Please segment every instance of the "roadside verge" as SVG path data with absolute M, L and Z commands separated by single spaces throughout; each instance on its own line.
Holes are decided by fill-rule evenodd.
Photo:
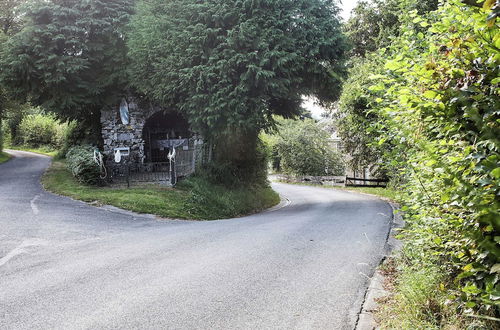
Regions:
M 385 255 L 381 262 L 377 267 L 374 274 L 371 279 L 365 297 L 355 328 L 357 330 L 372 330 L 377 328 L 377 323 L 373 314 L 378 310 L 379 306 L 378 300 L 382 299 L 385 297 L 389 296 L 390 292 L 384 288 L 384 283 L 386 280 L 386 276 L 380 267 L 391 254 L 400 250 L 402 246 L 402 242 L 396 239 L 396 236 L 400 230 L 405 226 L 400 211 L 400 205 L 394 202 L 387 201 L 391 206 L 393 213 L 391 228 L 385 246 Z

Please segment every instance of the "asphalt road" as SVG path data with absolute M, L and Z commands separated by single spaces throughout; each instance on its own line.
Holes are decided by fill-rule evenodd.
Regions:
M 279 209 L 237 219 L 201 222 L 165 220 L 95 207 L 45 192 L 39 184 L 39 178 L 50 161 L 48 157 L 17 151 L 13 160 L 0 165 L 0 329 L 352 329 L 356 322 L 370 277 L 383 255 L 391 220 L 391 209 L 389 205 L 373 197 L 335 190 L 294 185 L 275 184 L 274 188 L 292 203 Z

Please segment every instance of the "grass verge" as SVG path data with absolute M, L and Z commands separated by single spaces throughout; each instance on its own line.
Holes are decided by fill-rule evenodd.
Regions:
M 31 152 L 46 155 L 51 157 L 55 157 L 58 153 L 58 150 L 53 149 L 49 147 L 44 146 L 36 148 L 35 147 L 25 146 L 19 146 L 15 145 L 17 146 L 8 146 L 8 149 Z
M 0 152 L 0 164 L 6 162 L 11 159 L 11 156 L 8 154 L 4 152 Z
M 176 188 L 162 187 L 158 185 L 147 185 L 129 188 L 101 187 L 86 186 L 76 181 L 66 167 L 64 161 L 54 161 L 42 178 L 42 182 L 45 188 L 51 192 L 87 202 L 91 202 L 104 205 L 110 205 L 140 213 L 154 214 L 161 217 L 200 220 L 211 220 L 237 217 L 257 212 L 276 205 L 280 200 L 279 195 L 269 187 L 261 187 L 228 189 L 224 187 L 211 184 L 201 178 L 193 177 L 180 182 Z
M 452 330 L 465 329 L 489 329 L 493 325 L 486 321 L 466 318 L 458 313 L 456 308 L 450 299 L 449 290 L 455 290 L 452 278 L 436 264 L 431 262 L 420 262 L 416 263 L 403 257 L 404 253 L 397 256 L 389 258 L 380 268 L 386 279 L 383 286 L 390 292 L 389 296 L 379 300 L 380 308 L 374 313 L 381 329 L 448 329 Z

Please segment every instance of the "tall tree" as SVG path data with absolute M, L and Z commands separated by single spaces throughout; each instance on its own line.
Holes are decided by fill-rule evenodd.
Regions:
M 36 105 L 41 105 L 66 117 L 81 119 L 86 122 L 98 123 L 100 109 L 105 105 L 116 100 L 118 94 L 122 92 L 126 85 L 126 47 L 124 37 L 124 28 L 132 12 L 134 0 L 86 0 L 82 1 L 64 0 L 53 0 L 49 1 L 36 1 L 25 7 L 25 12 L 21 13 L 25 18 L 25 27 L 9 39 L 2 48 L 0 63 L 2 69 L 0 73 L 0 83 L 7 87 L 17 99 L 25 99 Z
M 382 161 L 384 151 L 391 150 L 390 139 L 382 139 L 383 130 L 378 127 L 379 116 L 372 110 L 376 104 L 376 98 L 369 87 L 377 82 L 370 77 L 384 72 L 382 59 L 393 50 L 388 49 L 385 54 L 377 51 L 389 46 L 401 34 L 401 24 L 411 24 L 417 32 L 426 29 L 417 22 L 413 23 L 415 16 L 409 15 L 410 12 L 415 12 L 416 17 L 423 17 L 427 13 L 436 9 L 438 4 L 437 0 L 416 1 L 412 0 L 391 0 L 387 1 L 375 0 L 371 2 L 361 1 L 354 10 L 352 16 L 344 27 L 352 47 L 351 53 L 353 57 L 348 78 L 344 84 L 337 111 L 335 114 L 334 119 L 346 151 L 349 155 L 349 164 L 353 170 L 357 171 L 367 167 L 375 170 L 376 174 L 385 176 L 389 168 L 388 161 Z
M 0 31 L 5 35 L 9 35 L 18 32 L 20 29 L 22 24 L 21 23 L 23 15 L 22 14 L 22 6 L 26 4 L 27 0 L 0 0 Z
M 254 155 L 259 130 L 273 126 L 273 113 L 289 117 L 300 114 L 301 95 L 314 95 L 324 102 L 333 101 L 338 97 L 344 68 L 343 58 L 346 47 L 338 18 L 339 10 L 334 0 L 229 0 L 221 1 L 173 0 L 169 1 L 150 0 L 140 2 L 137 14 L 133 21 L 129 43 L 133 82 L 140 91 L 163 105 L 181 112 L 188 118 L 193 128 L 215 143 L 217 161 L 230 164 L 240 174 L 246 170 Z
M 392 38 L 399 35 L 399 29 L 402 23 L 403 14 L 416 9 L 418 14 L 423 14 L 437 9 L 439 0 L 425 0 L 421 1 L 409 0 L 378 0 L 368 1 L 364 0 L 359 2 L 353 10 L 351 18 L 347 22 L 344 28 L 352 47 L 351 54 L 355 56 L 363 56 L 378 49 L 389 46 Z

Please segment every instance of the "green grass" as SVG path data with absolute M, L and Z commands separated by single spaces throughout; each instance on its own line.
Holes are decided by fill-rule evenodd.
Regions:
M 6 162 L 10 159 L 11 159 L 11 156 L 8 154 L 4 152 L 0 152 L 0 164 Z
M 106 205 L 110 205 L 140 213 L 154 214 L 162 217 L 183 219 L 210 220 L 237 217 L 257 212 L 275 205 L 280 201 L 279 195 L 269 187 L 228 189 L 224 187 L 211 184 L 201 178 L 191 178 L 180 182 L 176 188 L 163 187 L 158 185 L 147 185 L 129 188 L 101 187 L 94 187 L 83 185 L 76 181 L 66 167 L 64 161 L 54 161 L 43 177 L 42 182 L 45 188 L 49 191 L 83 201 Z
M 56 156 L 58 154 L 58 150 L 56 150 L 50 147 L 45 146 L 37 147 L 39 148 L 27 146 L 19 146 L 15 145 L 17 146 L 8 146 L 9 149 L 23 151 L 31 152 L 46 155 L 52 157 Z
M 389 280 L 392 294 L 381 302 L 381 307 L 377 310 L 375 315 L 381 329 L 451 329 L 489 329 L 486 321 L 465 319 L 457 313 L 457 309 L 449 299 L 447 287 L 452 280 L 447 273 L 434 264 L 422 262 L 418 264 L 409 264 L 400 258 L 393 263 L 394 270 L 387 276 Z

